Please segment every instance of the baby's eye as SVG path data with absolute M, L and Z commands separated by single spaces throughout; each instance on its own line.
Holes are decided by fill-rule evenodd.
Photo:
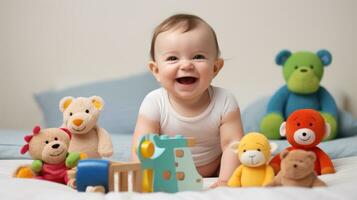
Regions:
M 200 54 L 196 55 L 192 58 L 195 59 L 205 59 L 205 56 L 204 56 Z
M 169 56 L 167 59 L 166 57 L 166 61 L 175 61 L 179 59 L 175 56 Z

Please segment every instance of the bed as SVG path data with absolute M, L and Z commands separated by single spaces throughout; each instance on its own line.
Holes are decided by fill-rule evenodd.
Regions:
M 123 193 L 113 192 L 105 195 L 96 193 L 81 193 L 63 185 L 55 183 L 30 179 L 18 179 L 10 177 L 18 165 L 30 163 L 28 155 L 20 155 L 20 148 L 24 143 L 23 138 L 31 130 L 8 130 L 0 129 L 0 193 L 1 199 L 96 199 L 201 199 L 275 199 L 328 199 L 357 199 L 357 120 L 353 118 L 351 114 L 341 109 L 339 113 L 340 119 L 340 136 L 334 141 L 324 142 L 319 145 L 332 158 L 338 173 L 331 175 L 324 175 L 320 177 L 328 184 L 328 188 L 319 188 L 309 189 L 288 187 L 266 188 L 230 188 L 224 187 L 207 190 L 208 186 L 214 182 L 215 178 L 204 179 L 204 186 L 205 190 L 198 192 L 187 191 L 174 194 L 159 193 L 143 194 L 128 192 Z M 139 106 L 146 93 L 158 87 L 156 81 L 148 74 L 142 74 L 122 79 L 89 84 L 58 90 L 45 91 L 34 96 L 43 114 L 44 118 L 43 125 L 49 127 L 55 127 L 61 125 L 61 114 L 58 110 L 58 101 L 65 96 L 87 96 L 98 95 L 103 97 L 106 102 L 105 107 L 100 119 L 101 126 L 106 128 L 111 134 L 114 146 L 114 155 L 110 159 L 116 161 L 128 161 L 131 144 L 131 136 Z M 259 122 L 264 113 L 268 99 L 267 97 L 262 97 L 243 109 L 242 116 L 245 132 L 258 131 Z M 278 144 L 277 153 L 289 145 L 285 140 L 272 141 Z

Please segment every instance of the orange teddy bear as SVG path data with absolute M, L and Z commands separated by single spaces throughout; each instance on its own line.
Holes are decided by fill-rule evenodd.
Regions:
M 311 109 L 302 109 L 294 112 L 288 117 L 287 121 L 283 123 L 280 127 L 280 136 L 286 136 L 288 141 L 292 146 L 285 149 L 289 151 L 297 149 L 301 149 L 307 151 L 311 151 L 315 153 L 316 157 L 314 169 L 318 175 L 325 174 L 335 173 L 335 169 L 331 160 L 327 154 L 317 146 L 324 138 L 329 136 L 330 130 L 329 124 L 325 122 L 323 118 L 319 112 Z M 281 160 L 279 154 L 271 160 L 270 165 L 273 167 L 276 174 L 280 171 L 280 166 Z

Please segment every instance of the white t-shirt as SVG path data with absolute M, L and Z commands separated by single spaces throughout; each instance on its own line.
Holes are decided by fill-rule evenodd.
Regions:
M 184 117 L 177 113 L 171 105 L 167 91 L 163 88 L 156 89 L 148 94 L 144 99 L 139 110 L 139 114 L 160 123 L 161 134 L 170 135 L 168 136 L 182 135 L 186 137 L 191 137 L 195 138 L 195 145 L 191 149 L 192 155 L 196 166 L 203 166 L 213 161 L 222 154 L 220 143 L 220 127 L 222 118 L 228 113 L 237 110 L 238 106 L 235 98 L 232 94 L 221 88 L 211 86 L 209 88 L 210 102 L 207 108 L 200 114 L 194 117 Z

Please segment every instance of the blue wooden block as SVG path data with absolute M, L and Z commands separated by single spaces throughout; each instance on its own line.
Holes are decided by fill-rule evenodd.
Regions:
M 109 171 L 110 161 L 106 160 L 88 159 L 84 159 L 86 160 L 80 160 L 77 166 L 77 173 L 76 178 L 77 190 L 80 191 L 84 192 L 86 190 L 87 186 L 103 186 L 107 192 L 109 191 L 108 184 Z

